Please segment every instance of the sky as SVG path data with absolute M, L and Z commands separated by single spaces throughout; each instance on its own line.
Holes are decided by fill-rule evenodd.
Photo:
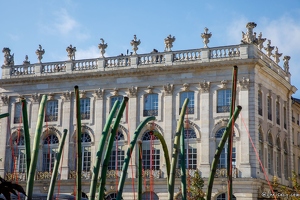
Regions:
M 200 35 L 204 32 L 204 27 L 208 28 L 212 35 L 208 46 L 213 47 L 240 44 L 242 33 L 247 31 L 246 27 L 247 22 L 255 22 L 258 26 L 253 30 L 258 33 L 262 32 L 263 38 L 271 39 L 271 45 L 278 47 L 279 53 L 283 53 L 279 66 L 283 66 L 283 56 L 287 55 L 291 56 L 290 65 L 290 71 L 292 75 L 292 84 L 300 90 L 300 33 L 300 0 L 294 0 L 283 1 L 279 0 L 268 1 L 254 0 L 249 1 L 243 0 L 204 0 L 153 0 L 149 1 L 141 0 L 112 0 L 108 1 L 94 0 L 50 0 L 46 1 L 36 0 L 25 1 L 21 0 L 2 0 L 0 4 L 0 25 L 0 48 L 9 47 L 14 55 L 16 65 L 22 64 L 27 54 L 31 63 L 38 62 L 35 52 L 40 44 L 45 51 L 42 62 L 48 62 L 63 61 L 68 59 L 66 49 L 71 44 L 77 48 L 76 59 L 96 58 L 100 56 L 98 45 L 102 37 L 108 45 L 105 56 L 116 56 L 122 53 L 126 55 L 127 50 L 132 51 L 130 42 L 135 34 L 141 42 L 137 54 L 150 53 L 154 48 L 160 51 L 164 51 L 164 39 L 170 34 L 176 37 L 172 50 L 181 50 L 203 48 L 203 43 Z M 298 91 L 293 96 L 300 99 L 300 91 Z M 3 54 L 0 58 L 0 66 L 4 59 Z

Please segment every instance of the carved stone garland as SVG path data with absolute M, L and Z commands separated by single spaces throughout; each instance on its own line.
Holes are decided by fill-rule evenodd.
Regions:
M 164 90 L 164 94 L 167 96 L 172 95 L 174 85 L 173 87 L 173 84 L 168 83 L 168 84 L 163 86 Z

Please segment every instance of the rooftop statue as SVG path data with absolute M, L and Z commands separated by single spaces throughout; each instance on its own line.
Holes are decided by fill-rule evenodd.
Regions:
M 257 25 L 257 24 L 253 22 L 248 22 L 246 26 L 247 30 L 247 33 L 244 33 L 242 30 L 242 38 L 241 42 L 244 44 L 257 44 L 257 40 L 255 31 L 253 34 L 253 30 Z
M 171 34 L 166 38 L 164 39 L 165 47 L 165 51 L 168 52 L 172 51 L 171 47 L 172 48 L 173 47 L 173 43 L 175 40 L 175 36 L 172 37 Z
M 105 53 L 105 50 L 107 47 L 108 46 L 107 43 L 105 45 L 104 40 L 103 38 L 100 38 L 101 43 L 99 44 L 98 45 L 99 50 L 100 48 L 100 53 L 101 53 L 100 57 L 103 58 Z
M 209 30 L 206 26 L 204 29 L 204 33 L 201 34 L 201 36 L 203 39 L 204 47 L 207 48 L 208 48 L 207 44 L 209 43 L 209 40 L 212 35 L 212 33 L 208 33 L 208 29 Z
M 134 35 L 134 39 L 133 40 L 132 39 L 130 43 L 133 48 L 132 47 L 133 51 L 133 55 L 134 55 L 138 54 L 136 52 L 138 49 L 138 44 L 139 46 L 141 42 L 139 39 L 138 41 L 136 35 Z
M 14 54 L 11 55 L 10 53 L 11 51 L 9 48 L 5 47 L 4 47 L 2 51 L 4 54 L 4 64 L 5 66 L 14 65 Z

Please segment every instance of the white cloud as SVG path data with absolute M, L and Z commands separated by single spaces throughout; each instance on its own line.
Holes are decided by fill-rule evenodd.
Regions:
M 52 35 L 64 37 L 68 37 L 75 38 L 79 40 L 85 40 L 89 38 L 90 36 L 86 32 L 86 28 L 83 28 L 81 24 L 73 18 L 67 10 L 63 8 L 61 8 L 54 12 L 53 11 L 52 21 L 49 22 L 51 23 L 44 23 L 40 26 L 44 33 L 52 34 Z M 85 29 L 85 32 L 81 31 Z
M 87 49 L 77 49 L 76 54 L 76 60 L 79 59 L 85 59 L 96 58 L 100 56 L 100 51 L 96 46 L 92 46 Z
M 67 10 L 62 8 L 58 11 L 54 12 L 55 20 L 54 24 L 53 25 L 56 31 L 58 31 L 63 35 L 69 35 L 72 31 L 80 26 L 78 22 L 77 22 L 68 14 Z

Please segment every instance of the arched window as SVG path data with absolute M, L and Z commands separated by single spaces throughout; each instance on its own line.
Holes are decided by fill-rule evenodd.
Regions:
M 158 94 L 148 94 L 144 95 L 144 105 L 143 116 L 158 116 Z
M 81 139 L 82 155 L 82 170 L 85 171 L 90 171 L 91 165 L 91 139 L 90 135 L 86 132 L 83 132 L 81 135 Z
M 116 134 L 114 143 L 112 149 L 110 160 L 108 164 L 108 170 L 121 170 L 124 162 L 125 156 L 125 151 L 123 150 L 124 146 L 124 135 L 122 131 L 120 130 L 118 130 Z
M 276 142 L 277 149 L 276 164 L 277 162 L 276 166 L 277 176 L 280 177 L 281 177 L 281 144 L 280 139 L 278 136 Z
M 268 172 L 269 174 L 274 175 L 273 162 L 273 139 L 271 133 L 269 133 L 268 136 L 267 140 L 268 144 Z
M 190 114 L 194 114 L 194 91 L 189 91 L 185 92 L 181 92 L 180 95 L 180 103 L 179 114 L 180 114 L 183 104 L 186 98 L 190 99 L 189 100 L 189 102 L 187 106 L 187 113 Z
M 155 193 L 151 191 L 150 192 L 148 191 L 149 192 L 144 192 L 142 195 L 142 200 L 159 200 L 159 199 L 156 193 Z
M 148 130 L 148 131 L 145 132 L 142 138 L 143 142 L 143 151 L 142 155 L 143 167 L 145 169 L 159 170 L 160 168 L 160 152 L 159 145 L 154 145 L 157 143 L 154 141 L 159 139 L 152 134 L 152 133 L 153 132 Z
M 219 169 L 223 168 L 227 168 L 227 162 L 228 146 L 228 142 L 226 142 L 220 156 L 218 166 Z M 217 148 L 226 129 L 225 127 L 218 130 L 215 135 L 216 139 L 216 146 Z M 235 143 L 233 143 L 232 154 L 232 166 L 235 167 L 236 165 L 236 150 Z
M 285 179 L 288 179 L 288 150 L 287 141 L 285 141 L 284 144 L 284 150 L 283 148 L 284 152 L 284 173 Z
M 14 161 L 12 164 L 12 171 L 15 171 L 21 173 L 25 173 L 26 171 L 26 158 L 25 143 L 25 139 L 23 135 L 21 135 L 21 136 L 14 139 L 12 149 L 13 162 Z
M 195 132 L 194 129 L 190 128 L 186 128 L 184 129 L 185 147 L 185 165 L 187 169 L 196 169 L 197 167 L 197 154 L 196 139 L 197 137 Z M 178 164 L 178 168 L 182 167 L 181 166 L 181 156 L 179 152 Z
M 264 150 L 263 139 L 263 135 L 261 131 L 259 129 L 259 157 L 263 166 L 264 166 Z M 263 170 L 261 166 L 260 167 L 260 171 L 263 172 Z
M 43 166 L 42 170 L 45 171 L 51 172 L 53 170 L 54 164 L 56 158 L 56 154 L 58 149 L 58 145 L 59 141 L 56 135 L 52 134 L 49 134 L 43 141 Z
M 228 198 L 227 199 L 227 194 L 225 193 L 223 193 L 217 196 L 217 200 L 227 200 Z M 236 200 L 236 196 L 235 198 L 234 194 L 232 200 Z

